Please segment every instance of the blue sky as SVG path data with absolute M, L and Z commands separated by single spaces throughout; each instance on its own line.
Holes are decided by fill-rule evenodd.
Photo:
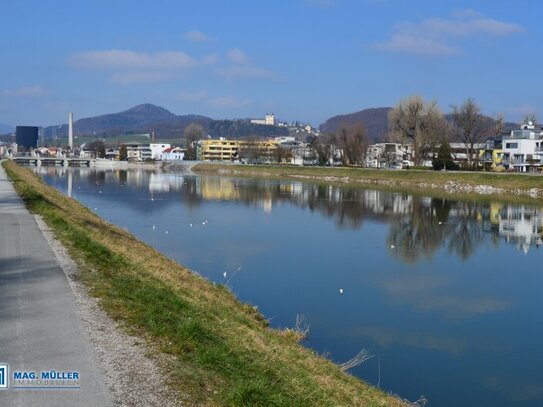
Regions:
M 147 102 L 163 106 L 177 114 L 197 113 L 217 118 L 257 117 L 271 111 L 284 120 L 302 120 L 317 125 L 330 116 L 371 107 L 395 105 L 399 100 L 414 94 L 437 100 L 444 111 L 470 97 L 474 97 L 488 115 L 503 113 L 509 120 L 518 121 L 530 112 L 543 119 L 543 99 L 541 95 L 541 78 L 543 27 L 540 23 L 543 3 L 533 0 L 514 2 L 502 0 L 461 1 L 435 0 L 375 0 L 179 1 L 171 0 L 139 1 L 111 0 L 76 1 L 6 1 L 0 3 L 0 122 L 12 124 L 50 125 L 66 121 L 67 112 L 73 111 L 76 118 L 119 111 Z

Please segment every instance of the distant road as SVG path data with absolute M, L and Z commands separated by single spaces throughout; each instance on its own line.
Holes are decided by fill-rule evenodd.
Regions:
M 19 370 L 36 371 L 77 371 L 80 376 L 80 389 L 59 390 L 55 389 L 28 390 L 11 388 L 0 391 L 0 406 L 108 406 L 113 404 L 107 384 L 100 373 L 94 349 L 84 328 L 73 293 L 65 276 L 34 218 L 27 210 L 8 179 L 3 169 L 0 165 L 0 363 L 9 363 L 10 373 Z

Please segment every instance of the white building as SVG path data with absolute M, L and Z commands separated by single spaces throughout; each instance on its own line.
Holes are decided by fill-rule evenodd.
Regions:
M 308 146 L 301 145 L 291 149 L 292 156 L 291 160 L 291 164 L 295 165 L 304 166 L 310 166 L 318 164 L 318 155 L 316 151 L 312 148 Z
M 267 112 L 264 119 L 252 119 L 251 122 L 253 124 L 265 125 L 274 126 L 275 124 L 275 118 L 274 114 L 268 114 Z
M 152 159 L 152 152 L 149 144 L 134 143 L 125 144 L 127 151 L 127 161 L 144 161 Z
M 167 147 L 161 154 L 161 159 L 164 161 L 175 161 L 184 160 L 185 150 L 179 147 Z
M 408 166 L 413 166 L 412 157 L 412 145 L 404 145 L 397 143 L 377 143 L 369 146 L 367 151 L 366 162 L 367 167 L 374 168 L 397 169 L 401 169 Z
M 168 144 L 150 143 L 149 147 L 151 151 L 151 158 L 155 160 L 161 160 L 162 158 L 162 152 L 166 149 L 170 148 L 171 146 L 172 145 Z
M 532 121 L 522 125 L 520 130 L 513 130 L 509 136 L 503 138 L 503 157 L 502 162 L 506 168 L 509 168 L 519 172 L 535 172 L 542 168 L 543 162 L 543 128 L 536 129 Z

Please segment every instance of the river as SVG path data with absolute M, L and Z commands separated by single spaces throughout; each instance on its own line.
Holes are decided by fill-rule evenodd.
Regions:
M 241 300 L 257 306 L 274 327 L 294 327 L 297 315 L 304 315 L 311 328 L 305 345 L 338 362 L 345 362 L 365 347 L 374 357 L 350 372 L 376 386 L 414 401 L 424 394 L 432 406 L 543 406 L 543 295 L 542 239 L 543 207 L 491 201 L 488 197 L 479 201 L 350 188 L 289 181 L 249 179 L 142 170 L 104 170 L 85 168 L 42 167 L 38 172 L 46 182 L 83 203 L 105 219 L 125 229 L 163 253 L 213 281 L 226 284 Z

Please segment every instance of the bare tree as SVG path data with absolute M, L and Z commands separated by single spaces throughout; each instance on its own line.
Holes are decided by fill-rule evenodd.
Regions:
M 204 134 L 204 128 L 200 125 L 196 123 L 191 123 L 185 128 L 184 133 L 185 143 L 187 150 L 185 154 L 185 158 L 189 160 L 196 160 L 196 142 L 202 138 Z
M 86 148 L 87 150 L 92 151 L 94 156 L 100 158 L 104 158 L 105 156 L 105 144 L 103 140 L 98 139 L 93 141 L 89 143 L 87 143 Z
M 496 115 L 493 134 L 496 137 L 500 136 L 503 131 L 505 124 L 505 119 L 503 115 L 504 114 L 499 113 Z
M 203 137 L 204 133 L 204 128 L 200 125 L 196 123 L 191 123 L 185 128 L 184 133 L 184 137 L 187 143 L 192 143 L 195 141 L 199 140 Z
M 368 138 L 362 126 L 358 125 L 356 126 L 342 127 L 337 137 L 339 141 L 340 146 L 343 150 L 342 160 L 344 165 L 364 165 L 368 146 L 369 144 Z
M 537 123 L 536 122 L 536 115 L 533 113 L 531 113 L 526 115 L 523 121 L 524 124 L 527 124 L 531 122 L 533 124 Z
M 405 100 L 403 100 L 389 112 L 389 126 L 393 139 L 402 144 L 413 144 L 413 160 L 416 165 L 420 165 L 432 150 L 436 140 L 443 135 L 440 133 L 446 129 L 445 121 L 436 101 L 427 103 L 419 96 L 413 96 Z
M 453 112 L 452 112 L 454 123 L 458 130 L 458 139 L 465 144 L 468 163 L 471 166 L 475 150 L 475 145 L 480 142 L 481 142 L 485 133 L 485 121 L 480 112 L 480 108 L 472 98 L 468 98 L 461 106 L 452 105 Z M 475 155 L 478 162 L 478 154 Z

